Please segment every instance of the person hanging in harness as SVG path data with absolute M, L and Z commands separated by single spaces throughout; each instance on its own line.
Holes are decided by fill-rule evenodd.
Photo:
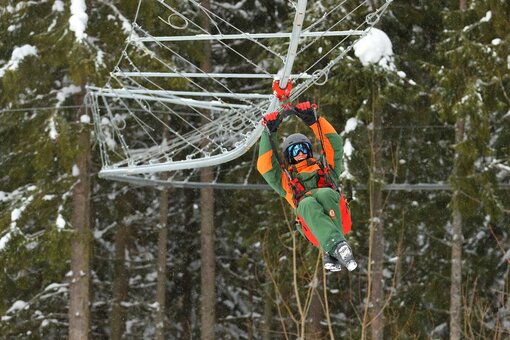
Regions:
M 344 236 L 350 229 L 350 215 L 345 201 L 339 192 L 333 178 L 338 179 L 342 171 L 343 143 L 341 138 L 330 123 L 324 117 L 317 117 L 314 107 L 308 101 L 295 106 L 294 110 L 288 110 L 303 120 L 312 130 L 314 134 L 321 142 L 326 160 L 325 165 L 313 157 L 312 145 L 310 140 L 303 134 L 298 133 L 288 136 L 283 143 L 282 150 L 284 157 L 283 162 L 276 147 L 278 139 L 276 131 L 283 120 L 281 113 L 273 112 L 265 115 L 262 124 L 267 127 L 262 134 L 259 146 L 259 155 L 257 163 L 257 169 L 269 185 L 279 194 L 284 197 L 295 210 L 297 217 L 297 229 L 315 246 L 319 246 L 324 252 L 324 268 L 331 271 L 340 271 L 342 265 L 352 272 L 357 266 L 352 251 Z

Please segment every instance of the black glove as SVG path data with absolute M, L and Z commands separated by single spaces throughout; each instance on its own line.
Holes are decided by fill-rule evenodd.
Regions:
M 272 133 L 276 131 L 278 127 L 282 122 L 283 120 L 280 114 L 276 111 L 272 112 L 265 115 L 263 120 L 262 123 L 263 125 L 267 126 L 268 130 Z
M 317 120 L 315 112 L 315 110 L 310 103 L 311 102 L 303 102 L 296 105 L 295 108 L 296 115 L 304 121 L 304 123 L 310 126 L 316 122 Z

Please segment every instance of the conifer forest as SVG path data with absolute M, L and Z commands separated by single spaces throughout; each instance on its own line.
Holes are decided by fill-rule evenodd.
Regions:
M 510 339 L 510 0 L 0 0 L 0 214 L 0 339 L 453 339 Z M 181 156 L 183 165 L 200 158 L 214 160 L 237 148 L 257 132 L 273 94 L 272 83 L 293 43 L 272 37 L 270 32 L 290 32 L 304 3 L 304 29 L 290 75 L 315 67 L 327 70 L 320 79 L 303 88 L 312 71 L 293 79 L 292 105 L 306 101 L 317 104 L 317 112 L 329 121 L 343 139 L 343 167 L 339 182 L 352 216 L 352 231 L 345 236 L 359 265 L 354 271 L 329 272 L 323 268 L 324 254 L 295 229 L 293 208 L 265 182 L 257 168 L 259 142 L 246 143 L 246 150 L 218 164 L 105 177 L 109 164 L 137 167 L 148 154 L 147 170 Z M 298 131 L 312 138 L 314 133 L 298 118 L 291 115 L 278 127 L 278 142 Z M 179 99 L 181 95 L 213 85 L 229 89 L 224 101 L 202 97 Z M 222 108 L 234 93 L 245 93 L 243 100 L 232 101 L 239 115 Z M 356 43 L 355 30 L 364 30 L 363 23 L 374 28 Z M 195 41 L 177 41 L 186 29 L 198 36 Z M 180 155 L 156 158 L 157 151 L 177 149 Z M 260 77 L 237 78 L 252 66 Z M 178 111 L 184 102 L 201 108 Z M 333 35 L 339 30 L 350 30 L 346 37 Z M 321 144 L 314 140 L 314 151 L 318 156 Z M 201 75 L 197 75 L 191 64 L 199 65 Z M 227 80 L 213 74 L 230 74 Z M 215 34 L 215 41 L 202 37 Z

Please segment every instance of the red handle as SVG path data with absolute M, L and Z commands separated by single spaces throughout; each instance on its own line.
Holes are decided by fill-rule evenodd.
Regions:
M 275 80 L 272 87 L 274 95 L 280 100 L 284 98 L 289 98 L 292 90 L 292 83 L 290 79 L 289 80 L 285 88 L 283 90 L 279 85 L 279 80 Z

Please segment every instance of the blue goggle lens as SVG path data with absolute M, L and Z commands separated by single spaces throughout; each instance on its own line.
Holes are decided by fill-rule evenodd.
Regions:
M 293 157 L 295 157 L 301 152 L 306 155 L 308 155 L 309 151 L 310 151 L 311 147 L 308 143 L 300 143 L 292 145 L 286 150 L 288 150 L 288 154 Z

